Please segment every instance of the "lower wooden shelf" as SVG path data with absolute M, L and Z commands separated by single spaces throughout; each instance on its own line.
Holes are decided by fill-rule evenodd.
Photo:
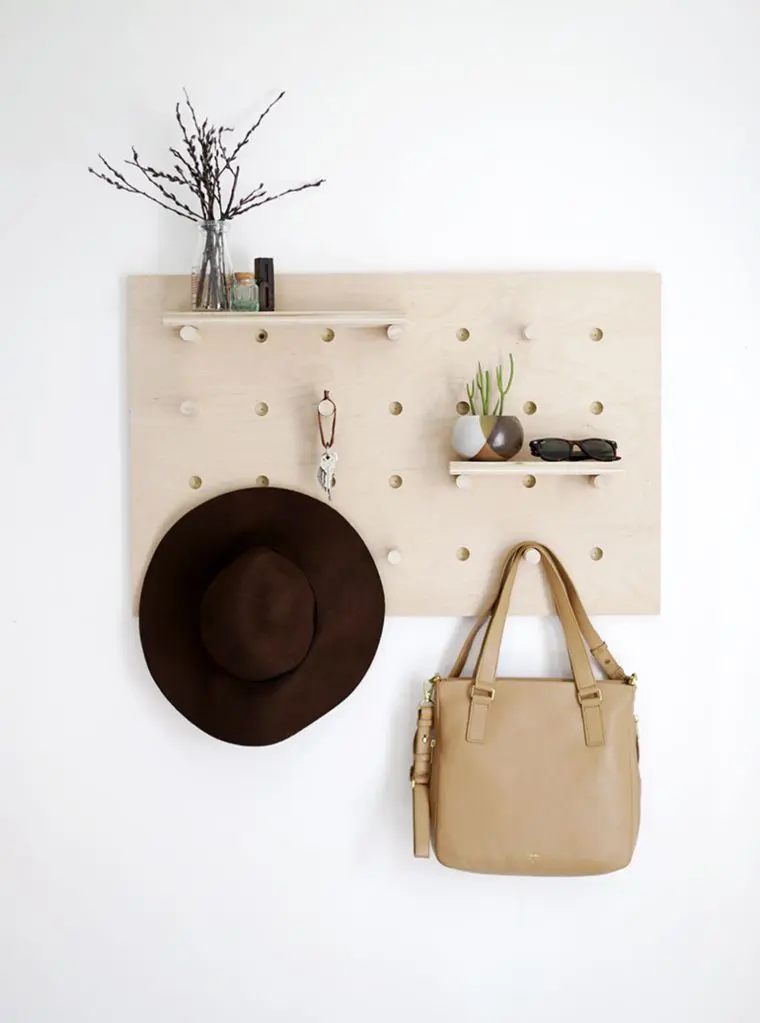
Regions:
M 537 459 L 528 461 L 507 461 L 503 462 L 491 461 L 480 462 L 472 461 L 453 461 L 449 463 L 449 474 L 454 477 L 457 485 L 463 489 L 469 487 L 472 479 L 476 477 L 515 477 L 532 478 L 540 476 L 566 476 L 585 477 L 596 487 L 606 486 L 609 477 L 625 472 L 621 462 L 608 463 L 595 461 L 559 462 L 547 462 Z
M 585 476 L 608 475 L 624 472 L 620 462 L 608 463 L 595 461 L 561 462 L 547 462 L 537 459 L 528 461 L 483 462 L 469 461 L 453 461 L 449 463 L 449 471 L 450 475 L 491 476 L 537 475 L 560 476 Z

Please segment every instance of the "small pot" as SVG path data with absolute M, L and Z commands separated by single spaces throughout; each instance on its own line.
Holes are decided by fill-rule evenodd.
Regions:
M 504 461 L 512 459 L 520 450 L 523 444 L 524 436 L 522 425 L 516 416 L 496 415 L 463 415 L 458 419 L 453 428 L 452 443 L 455 450 L 462 459 L 476 461 Z

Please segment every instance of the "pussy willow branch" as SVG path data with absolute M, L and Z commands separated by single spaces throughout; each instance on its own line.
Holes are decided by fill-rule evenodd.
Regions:
M 281 92 L 264 110 L 236 144 L 226 144 L 223 136 L 233 129 L 211 125 L 207 117 L 202 122 L 185 90 L 184 99 L 187 112 L 184 116 L 181 103 L 175 104 L 175 118 L 181 137 L 181 142 L 168 150 L 174 161 L 167 171 L 140 160 L 136 149 L 132 146 L 132 158 L 124 161 L 127 166 L 136 169 L 156 194 L 139 187 L 98 154 L 105 170 L 88 167 L 89 172 L 119 190 L 144 197 L 171 212 L 194 221 L 230 220 L 260 206 L 294 193 L 321 186 L 325 179 L 319 179 L 269 195 L 263 182 L 241 197 L 239 157 L 265 118 L 286 93 Z M 188 191 L 187 197 L 169 188 L 168 184 Z
M 132 194 L 137 194 L 141 195 L 165 209 L 187 219 L 198 222 L 199 218 L 195 215 L 186 213 L 161 201 L 155 197 L 131 184 L 125 177 L 108 163 L 102 155 L 98 154 L 101 161 L 113 176 L 111 177 L 90 167 L 88 169 L 90 173 L 116 188 Z
M 194 182 L 196 195 L 200 201 L 203 219 L 209 219 L 207 215 L 206 202 L 203 186 L 200 166 L 194 143 L 181 116 L 181 108 L 178 101 L 175 108 L 175 117 L 180 129 L 185 147 L 188 154 L 189 164 L 178 151 L 170 149 L 171 153 L 179 158 L 186 166 Z
M 132 166 L 139 170 L 149 183 L 159 191 L 162 196 L 192 216 L 195 216 L 194 212 L 190 207 L 162 185 L 160 179 L 168 180 L 172 182 L 183 183 L 179 178 L 157 171 L 153 168 L 142 164 L 135 149 L 133 147 L 133 159 L 125 161 L 127 165 Z
M 239 206 L 230 213 L 229 219 L 270 202 L 278 199 L 286 195 L 321 186 L 327 179 L 319 179 L 319 180 L 291 188 L 251 203 L 242 208 Z
M 283 90 L 267 107 L 233 150 L 228 161 L 233 162 L 238 156 L 240 152 L 249 142 L 252 136 L 267 115 L 272 109 L 284 97 L 285 93 Z

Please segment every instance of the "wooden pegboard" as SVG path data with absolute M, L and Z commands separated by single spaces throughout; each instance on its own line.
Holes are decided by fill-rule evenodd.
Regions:
M 336 506 L 358 529 L 377 558 L 391 615 L 469 615 L 478 611 L 506 551 L 516 541 L 534 539 L 553 547 L 568 567 L 591 613 L 655 613 L 659 612 L 660 544 L 660 278 L 649 273 L 537 273 L 533 274 L 424 274 L 280 275 L 277 280 L 278 309 L 400 310 L 409 321 L 400 340 L 390 341 L 381 328 L 336 328 L 333 342 L 322 341 L 323 326 L 268 326 L 268 341 L 258 344 L 251 326 L 208 328 L 198 342 L 181 342 L 176 328 L 162 325 L 164 312 L 188 307 L 189 285 L 186 277 L 132 277 L 129 282 L 132 573 L 135 604 L 149 555 L 167 527 L 192 506 L 224 491 L 254 484 L 258 477 L 318 496 L 315 473 L 319 450 L 314 408 L 326 388 L 339 405 Z M 470 490 L 458 490 L 448 472 L 451 427 L 478 361 L 492 366 L 511 351 L 516 359 L 516 379 L 505 411 L 520 416 L 525 430 L 524 459 L 530 438 L 607 436 L 618 441 L 625 471 L 601 491 L 580 478 L 542 477 L 528 490 L 519 478 L 477 478 Z M 526 568 L 513 600 L 516 614 L 543 614 L 551 612 L 537 572 Z M 388 550 L 400 551 L 399 564 L 388 564 Z M 404 478 L 400 489 L 388 485 L 394 474 Z M 521 411 L 529 401 L 538 407 L 532 416 Z M 600 561 L 589 557 L 593 547 L 605 552 Z M 394 401 L 404 406 L 399 416 L 389 412 Z M 605 407 L 599 416 L 589 411 L 596 401 Z M 471 551 L 466 562 L 456 556 L 462 547 Z M 203 481 L 199 490 L 189 487 L 194 475 Z M 256 413 L 262 401 L 269 407 L 265 417 Z

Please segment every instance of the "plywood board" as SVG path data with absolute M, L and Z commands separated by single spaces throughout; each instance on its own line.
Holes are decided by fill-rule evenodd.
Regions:
M 129 280 L 132 583 L 136 603 L 149 555 L 167 527 L 195 504 L 225 491 L 254 484 L 259 477 L 318 496 L 316 466 L 320 451 L 314 410 L 326 388 L 338 405 L 336 507 L 356 526 L 377 558 L 391 615 L 473 615 L 481 606 L 508 547 L 532 538 L 554 548 L 570 570 L 592 615 L 659 612 L 660 546 L 660 278 L 648 273 L 515 273 L 507 274 L 410 274 L 280 275 L 277 282 L 278 309 L 399 310 L 409 319 L 400 340 L 390 341 L 381 327 L 336 327 L 333 341 L 324 342 L 322 325 L 267 326 L 268 339 L 260 344 L 249 324 L 204 328 L 198 342 L 181 342 L 176 326 L 163 326 L 163 314 L 189 305 L 189 282 L 185 277 L 134 277 Z M 624 471 L 598 490 L 582 477 L 540 476 L 532 488 L 514 476 L 473 478 L 470 490 L 459 489 L 449 474 L 451 428 L 478 361 L 492 366 L 511 351 L 516 359 L 516 377 L 505 411 L 519 415 L 525 430 L 525 446 L 518 459 L 529 459 L 528 441 L 538 436 L 607 437 L 618 441 Z M 545 614 L 551 611 L 536 568 L 527 565 L 513 602 L 516 614 Z M 397 565 L 386 560 L 391 549 L 401 554 Z M 398 489 L 388 485 L 394 475 L 404 480 Z M 536 404 L 534 415 L 522 411 L 527 402 Z M 192 476 L 202 480 L 199 490 L 188 485 Z M 404 408 L 397 416 L 389 411 L 396 401 Z

